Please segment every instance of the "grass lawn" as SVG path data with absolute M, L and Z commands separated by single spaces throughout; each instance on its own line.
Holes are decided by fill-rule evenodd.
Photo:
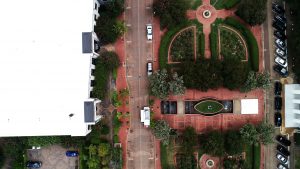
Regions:
M 220 111 L 225 107 L 222 104 L 216 101 L 212 100 L 204 100 L 206 101 L 202 101 L 196 104 L 195 107 L 196 110 L 201 113 L 215 113 Z
M 173 160 L 174 156 L 174 144 L 176 144 L 172 141 L 170 141 L 169 145 L 166 146 L 161 143 L 160 145 L 161 161 L 161 165 L 162 169 L 175 169 L 174 158 Z

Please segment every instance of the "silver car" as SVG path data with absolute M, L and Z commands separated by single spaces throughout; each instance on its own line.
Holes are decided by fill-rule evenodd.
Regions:
M 277 166 L 278 169 L 287 169 L 287 167 L 283 166 L 285 165 L 279 164 Z
M 146 25 L 147 39 L 148 40 L 152 40 L 152 25 L 150 24 L 148 25 Z
M 277 54 L 282 57 L 285 57 L 286 55 L 285 51 L 282 50 L 278 48 L 276 50 L 276 54 Z
M 279 153 L 278 154 L 277 152 L 276 157 L 281 163 L 286 164 L 287 164 L 288 161 L 286 157 Z
M 287 63 L 285 59 L 282 58 L 277 56 L 275 59 L 275 63 L 285 68 L 287 67 Z
M 286 50 L 286 47 L 285 42 L 281 41 L 283 40 L 277 39 L 276 38 L 275 43 L 276 45 L 283 50 Z

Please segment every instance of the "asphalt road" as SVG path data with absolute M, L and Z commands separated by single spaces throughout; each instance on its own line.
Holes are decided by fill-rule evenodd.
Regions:
M 125 35 L 126 47 L 125 46 L 126 60 L 126 69 L 127 79 L 130 91 L 130 102 L 131 122 L 130 131 L 128 134 L 127 161 L 127 169 L 154 169 L 155 161 L 154 138 L 150 130 L 142 125 L 140 121 L 140 111 L 143 107 L 148 105 L 148 78 L 146 72 L 146 66 L 147 62 L 152 60 L 153 51 L 152 48 L 152 41 L 147 41 L 146 36 L 146 24 L 152 24 L 152 1 L 148 0 L 126 0 L 125 5 L 125 23 L 128 27 L 128 31 Z

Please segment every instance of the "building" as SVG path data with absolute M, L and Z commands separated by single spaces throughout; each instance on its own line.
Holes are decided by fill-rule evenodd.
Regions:
M 295 128 L 300 127 L 300 84 L 285 84 L 284 87 L 284 95 L 285 93 L 284 100 L 284 123 L 286 128 Z
M 90 97 L 93 82 L 94 60 L 98 55 L 99 46 L 98 39 L 94 31 L 95 20 L 99 17 L 98 9 L 100 5 L 97 0 L 53 0 L 49 1 L 29 0 L 17 0 L 13 1 L 0 1 L 0 21 L 1 19 L 0 43 L 0 137 L 15 136 L 33 136 L 56 135 L 86 136 L 91 130 L 91 126 L 98 122 L 102 116 L 97 113 L 97 104 L 101 101 Z

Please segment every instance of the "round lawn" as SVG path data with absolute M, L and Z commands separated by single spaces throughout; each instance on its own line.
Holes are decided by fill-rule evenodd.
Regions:
M 223 110 L 224 106 L 220 103 L 214 100 L 208 99 L 210 100 L 204 100 L 198 103 L 194 106 L 195 110 L 196 110 L 200 113 L 205 115 L 209 115 L 217 113 Z

